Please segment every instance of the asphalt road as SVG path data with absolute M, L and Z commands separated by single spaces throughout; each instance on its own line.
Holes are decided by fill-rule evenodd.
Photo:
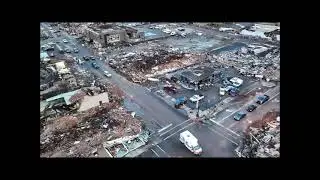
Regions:
M 161 140 L 147 151 L 140 156 L 142 157 L 196 157 L 190 152 L 189 152 L 179 140 L 179 133 L 184 130 L 188 130 L 198 138 L 199 142 L 203 149 L 203 153 L 200 157 L 235 157 L 234 150 L 239 142 L 239 137 L 228 130 L 222 125 L 211 126 L 191 121 L 161 100 L 157 98 L 147 89 L 139 85 L 130 82 L 115 72 L 103 61 L 99 60 L 94 61 L 101 67 L 98 69 L 94 69 L 91 65 L 92 61 L 84 61 L 84 65 L 79 65 L 80 67 L 88 70 L 99 77 L 110 80 L 124 91 L 130 102 L 134 104 L 136 108 L 143 112 L 141 116 L 149 129 L 156 131 L 165 127 L 171 125 L 168 129 L 162 131 L 159 135 L 157 140 Z M 50 41 L 55 42 L 59 41 L 63 44 L 70 47 L 76 47 L 79 49 L 79 53 L 71 53 L 71 55 L 81 58 L 84 56 L 93 56 L 90 50 L 80 44 L 76 39 L 64 32 L 61 32 L 61 37 L 54 37 L 41 42 L 41 45 Z M 112 74 L 112 78 L 106 78 L 102 73 L 106 70 Z M 49 31 L 48 26 L 46 25 L 41 25 L 45 30 Z M 67 39 L 69 43 L 63 43 L 61 39 Z M 228 115 L 231 119 L 233 115 Z M 229 122 L 229 119 L 224 121 Z M 55 51 L 59 57 L 58 52 Z
M 157 144 L 152 147 L 147 151 L 140 155 L 140 157 L 234 157 L 235 155 L 233 150 L 237 147 L 236 144 L 232 143 L 225 138 L 223 134 L 218 132 L 208 125 L 205 125 L 191 121 L 190 121 L 176 128 L 174 128 L 170 131 L 162 136 L 163 141 Z M 200 155 L 195 155 L 188 150 L 179 140 L 179 136 L 181 132 L 186 130 L 190 131 L 198 140 L 199 145 L 203 148 L 203 153 Z
M 230 107 L 220 113 L 213 119 L 211 125 L 199 123 L 190 120 L 178 126 L 172 126 L 160 133 L 161 141 L 152 147 L 147 151 L 141 154 L 140 157 L 198 157 L 190 152 L 179 140 L 179 134 L 187 129 L 198 138 L 200 146 L 203 148 L 203 152 L 199 157 L 236 157 L 234 150 L 240 143 L 243 131 L 249 123 L 248 121 L 256 120 L 262 117 L 264 113 L 274 109 L 279 109 L 279 101 L 274 102 L 274 98 L 279 100 L 280 96 L 279 86 L 275 87 L 270 89 L 263 89 L 257 93 L 270 95 L 270 99 L 262 105 L 259 105 L 255 111 L 248 113 L 247 111 L 247 116 L 243 119 L 239 121 L 235 121 L 233 118 L 234 114 L 240 111 L 245 111 L 247 105 L 254 103 L 256 99 L 256 96 L 252 96 L 248 99 L 234 103 L 230 103 Z M 250 93 L 250 90 L 246 91 Z

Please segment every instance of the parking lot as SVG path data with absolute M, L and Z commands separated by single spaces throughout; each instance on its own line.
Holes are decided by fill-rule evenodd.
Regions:
M 164 93 L 172 98 L 176 99 L 180 97 L 186 97 L 187 101 L 186 106 L 192 109 L 196 109 L 196 103 L 189 100 L 192 96 L 202 94 L 200 95 L 204 95 L 204 99 L 199 102 L 199 109 L 203 111 L 214 106 L 219 102 L 224 100 L 225 99 L 231 95 L 227 94 L 223 96 L 219 94 L 220 88 L 220 87 L 224 87 L 222 78 L 219 78 L 214 81 L 211 86 L 195 91 L 194 89 L 188 89 L 184 87 L 177 83 L 171 82 L 172 85 L 177 88 L 177 89 L 176 93 L 169 91 L 164 90 L 163 87 L 168 84 L 165 82 L 160 82 L 155 86 L 150 88 L 155 94 L 159 94 L 159 90 L 162 90 Z M 237 77 L 242 79 L 243 83 L 241 87 L 239 87 L 240 93 L 239 91 L 239 95 L 248 90 L 246 89 L 251 87 L 254 83 L 258 81 L 258 79 L 245 76 L 239 74 L 239 72 L 232 68 L 222 68 L 218 70 L 221 70 L 224 74 L 224 76 L 229 77 Z M 177 74 L 181 71 L 177 71 L 176 74 Z

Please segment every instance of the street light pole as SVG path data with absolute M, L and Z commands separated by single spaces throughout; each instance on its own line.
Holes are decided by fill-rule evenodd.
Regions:
M 199 117 L 199 101 L 200 101 L 199 99 L 196 103 L 197 114 L 196 115 L 198 119 Z

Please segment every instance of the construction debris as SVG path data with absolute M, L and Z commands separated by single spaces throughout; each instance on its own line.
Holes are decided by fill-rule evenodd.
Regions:
M 262 46 L 263 45 L 257 45 L 251 44 L 246 47 L 242 47 L 235 50 L 222 52 L 217 55 L 214 55 L 213 58 L 217 61 L 226 65 L 235 67 L 242 74 L 247 76 L 251 76 L 255 77 L 268 79 L 274 81 L 280 81 L 280 51 L 278 47 L 272 46 L 266 44 Z
M 246 131 L 245 136 L 242 143 L 236 150 L 238 156 L 243 157 L 280 157 L 280 117 L 278 112 L 268 112 L 262 119 L 251 124 Z

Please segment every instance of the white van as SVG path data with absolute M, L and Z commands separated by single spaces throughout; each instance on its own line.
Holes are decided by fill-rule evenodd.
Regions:
M 230 79 L 230 81 L 232 84 L 234 86 L 238 88 L 239 87 L 243 84 L 243 80 L 237 77 L 232 77 L 234 78 Z
M 104 71 L 104 75 L 107 77 L 111 77 L 112 76 L 108 71 Z
M 200 155 L 202 153 L 202 149 L 198 143 L 197 137 L 196 139 L 188 130 L 187 130 L 181 133 L 180 134 L 180 141 L 193 153 L 197 155 Z

